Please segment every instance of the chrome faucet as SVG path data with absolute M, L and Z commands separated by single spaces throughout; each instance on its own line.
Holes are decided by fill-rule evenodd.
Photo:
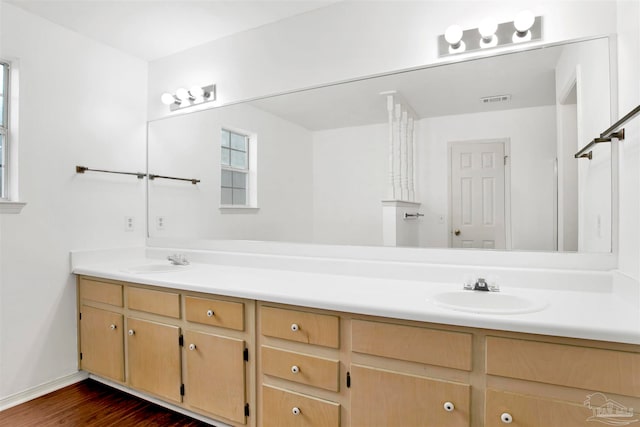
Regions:
M 187 265 L 190 263 L 189 262 L 184 255 L 185 254 L 177 254 L 176 252 L 176 254 L 168 256 L 167 259 L 174 265 Z
M 481 291 L 485 291 L 498 292 L 500 289 L 498 285 L 493 283 L 491 284 L 487 283 L 484 278 L 478 278 L 475 284 L 465 283 L 463 288 L 466 290 Z

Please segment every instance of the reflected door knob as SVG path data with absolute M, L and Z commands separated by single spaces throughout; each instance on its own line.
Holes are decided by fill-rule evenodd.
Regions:
M 214 311 L 212 310 L 208 310 L 206 314 L 207 314 L 208 317 L 212 317 L 214 315 Z
M 295 332 L 299 330 L 299 326 L 295 323 L 294 322 L 291 326 L 291 330 Z
M 295 374 L 299 373 L 300 370 L 298 366 L 294 365 L 291 368 L 291 372 Z
M 196 349 L 196 345 L 194 344 L 190 344 L 188 348 L 192 351 Z
M 508 413 L 504 413 L 502 414 L 501 415 L 501 421 L 506 424 L 508 424 L 512 423 L 513 419 L 512 415 Z
M 454 229 L 454 234 L 455 236 L 459 236 L 461 233 L 462 232 L 458 229 L 456 229 L 455 231 Z
M 299 408 L 297 407 L 293 407 L 292 410 L 292 414 L 295 415 L 299 415 L 301 412 Z
M 117 329 L 117 326 L 115 324 L 111 324 L 110 327 L 111 330 L 113 330 Z
M 452 402 L 445 402 L 443 406 L 446 411 L 451 412 L 456 408 Z
M 136 332 L 132 329 L 131 329 L 128 331 L 128 335 L 133 336 L 135 333 Z

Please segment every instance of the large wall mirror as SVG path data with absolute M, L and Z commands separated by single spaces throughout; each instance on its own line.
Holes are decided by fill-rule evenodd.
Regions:
M 199 180 L 198 184 L 160 178 L 148 181 L 149 237 L 301 242 L 324 244 L 409 246 L 437 248 L 464 247 L 536 251 L 611 252 L 612 242 L 612 146 L 599 143 L 591 159 L 574 159 L 574 153 L 611 124 L 610 41 L 604 37 L 511 52 L 305 90 L 161 119 L 148 124 L 148 173 Z

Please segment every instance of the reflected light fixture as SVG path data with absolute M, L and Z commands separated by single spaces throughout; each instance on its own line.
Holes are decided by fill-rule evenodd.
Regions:
M 542 40 L 542 16 L 535 16 L 530 10 L 525 10 L 517 14 L 514 21 L 499 23 L 494 19 L 490 18 L 485 19 L 479 24 L 478 28 L 464 29 L 457 25 L 452 25 L 447 28 L 444 34 L 438 37 L 438 53 L 440 57 L 496 47 L 500 47 L 518 43 Z
M 184 88 L 178 88 L 174 94 L 168 92 L 161 94 L 161 102 L 164 104 L 169 106 L 171 111 L 196 105 L 202 104 L 208 102 L 215 101 L 216 97 L 216 84 L 204 86 L 193 86 L 188 90 Z

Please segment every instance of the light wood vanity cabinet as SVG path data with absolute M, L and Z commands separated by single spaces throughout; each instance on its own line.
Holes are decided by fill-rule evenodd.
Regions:
M 81 276 L 78 280 L 79 334 L 79 365 L 82 369 L 203 415 L 237 427 L 373 427 L 378 426 L 465 427 L 585 427 L 640 419 L 640 390 L 640 346 L 434 324 L 361 315 L 174 290 Z
M 80 313 L 79 334 L 80 367 L 84 370 L 200 414 L 234 426 L 256 425 L 254 417 L 247 416 L 250 411 L 249 400 L 255 401 L 253 388 L 255 373 L 254 364 L 248 361 L 254 334 L 253 328 L 248 329 L 244 326 L 254 320 L 253 302 L 233 298 L 217 297 L 169 289 L 162 289 L 130 283 L 80 276 L 78 280 Z

